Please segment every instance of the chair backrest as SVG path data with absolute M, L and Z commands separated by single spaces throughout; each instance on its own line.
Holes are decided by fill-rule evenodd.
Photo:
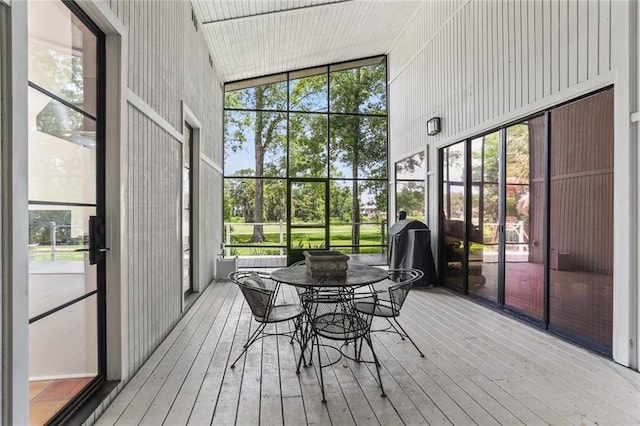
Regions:
M 399 312 L 413 284 L 422 278 L 424 274 L 421 270 L 415 269 L 393 269 L 388 271 L 389 280 L 395 283 L 388 288 L 389 295 L 390 307 L 393 309 L 394 315 L 399 315 Z
M 268 289 L 264 279 L 269 279 L 267 274 L 252 271 L 238 271 L 229 275 L 230 279 L 239 286 L 255 318 L 260 321 L 268 318 L 275 299 L 275 294 L 273 289 Z

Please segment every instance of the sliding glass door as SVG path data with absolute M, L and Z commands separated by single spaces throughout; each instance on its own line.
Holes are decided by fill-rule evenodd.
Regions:
M 449 146 L 440 150 L 441 194 L 440 271 L 443 283 L 450 288 L 481 298 L 499 307 L 526 317 L 549 329 L 605 353 L 610 353 L 612 340 L 613 248 L 613 89 L 608 89 L 499 129 L 494 132 Z

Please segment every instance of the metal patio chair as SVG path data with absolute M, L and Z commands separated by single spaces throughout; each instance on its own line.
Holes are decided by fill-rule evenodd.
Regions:
M 406 337 L 410 341 L 419 353 L 421 357 L 425 357 L 423 353 L 404 329 L 399 323 L 397 319 L 406 298 L 413 284 L 418 281 L 423 277 L 423 272 L 417 269 L 392 269 L 388 271 L 388 279 L 379 283 L 372 285 L 372 291 L 370 295 L 357 299 L 354 304 L 356 311 L 376 317 L 381 317 L 386 319 L 391 327 L 381 330 L 371 330 L 374 331 L 388 331 L 397 333 L 404 341 Z
M 295 338 L 302 343 L 302 336 L 296 337 L 301 331 L 302 318 L 305 312 L 301 304 L 297 303 L 276 303 L 279 285 L 271 280 L 268 274 L 252 271 L 238 271 L 230 274 L 229 279 L 239 286 L 252 313 L 253 317 L 259 324 L 258 328 L 252 333 L 244 345 L 243 350 L 229 368 L 234 368 L 237 362 L 253 343 L 262 337 L 281 335 L 291 337 L 291 344 Z M 267 325 L 284 322 L 292 320 L 296 322 L 294 332 L 274 333 L 268 333 L 264 331 Z
M 380 364 L 374 350 L 370 334 L 371 319 L 356 311 L 353 304 L 353 292 L 342 289 L 307 292 L 302 294 L 303 303 L 307 311 L 307 316 L 310 328 L 310 333 L 302 349 L 303 353 L 310 341 L 312 354 L 314 345 L 317 349 L 317 361 L 320 378 L 322 394 L 322 402 L 326 403 L 323 372 L 323 368 L 335 364 L 339 359 L 323 364 L 323 359 L 321 353 L 321 338 L 344 343 L 339 349 L 340 355 L 359 362 L 369 362 L 376 365 L 377 379 L 382 391 L 381 396 L 386 397 L 380 373 Z M 366 342 L 370 349 L 373 360 L 364 360 L 361 355 L 362 339 Z M 354 357 L 350 357 L 344 352 L 347 346 L 353 342 Z M 298 373 L 300 364 L 303 358 L 298 361 Z

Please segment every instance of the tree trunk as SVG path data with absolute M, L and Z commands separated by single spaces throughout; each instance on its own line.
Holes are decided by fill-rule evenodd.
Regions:
M 354 120 L 353 136 L 354 146 L 354 150 L 352 166 L 352 175 L 354 179 L 352 185 L 352 191 L 353 195 L 352 200 L 353 221 L 352 230 L 352 237 L 353 253 L 359 253 L 360 235 L 360 220 L 361 222 L 358 180 L 358 154 L 360 138 L 360 118 L 356 117 Z
M 263 90 L 261 87 L 256 87 L 256 119 L 254 131 L 254 141 L 255 159 L 256 173 L 255 190 L 254 221 L 253 234 L 250 242 L 255 243 L 265 242 L 263 226 L 264 182 L 262 178 L 264 171 L 264 148 L 262 139 L 264 127 L 263 114 L 262 110 L 264 105 Z

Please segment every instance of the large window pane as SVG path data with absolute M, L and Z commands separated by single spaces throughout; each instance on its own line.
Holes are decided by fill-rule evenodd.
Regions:
M 338 116 L 330 116 L 330 127 L 331 178 L 370 178 L 383 179 L 387 177 L 387 124 L 386 117 Z
M 407 219 L 423 221 L 425 220 L 425 186 L 424 181 L 420 182 L 412 181 L 396 181 L 396 214 L 400 211 L 405 211 L 407 214 Z
M 319 68 L 291 73 L 289 86 L 290 90 L 289 96 L 290 108 L 291 111 L 326 112 L 328 108 L 328 80 L 326 67 Z
M 326 178 L 328 173 L 327 168 L 327 116 L 324 114 L 300 114 L 290 113 L 289 132 L 290 136 L 289 145 L 289 177 L 303 177 Z
M 395 169 L 396 203 L 396 218 L 400 210 L 406 212 L 408 219 L 425 221 L 425 193 L 426 165 L 424 159 L 426 152 L 422 151 L 396 163 Z
M 286 245 L 286 235 L 282 234 L 281 224 L 286 223 L 286 181 L 277 179 L 247 179 L 225 178 L 224 214 L 225 220 L 225 241 L 233 245 L 271 246 Z M 252 250 L 239 248 L 237 254 L 249 254 Z M 261 196 L 256 195 L 258 191 L 262 192 Z
M 283 177 L 286 173 L 286 138 L 287 126 L 285 113 L 242 111 L 225 111 L 225 145 L 224 149 L 225 165 L 225 175 L 232 176 Z
M 422 151 L 396 163 L 396 180 L 411 180 L 424 181 L 426 175 L 425 152 Z
M 275 76 L 273 79 L 278 81 L 225 92 L 225 108 L 230 109 L 234 109 L 264 111 L 282 111 L 286 110 L 287 104 L 287 89 L 286 76 Z
M 375 64 L 353 68 L 342 69 L 342 66 L 331 66 L 330 81 L 330 111 L 336 113 L 359 114 L 386 114 L 386 64 L 383 62 Z
M 612 343 L 613 233 L 613 178 L 614 174 L 613 151 L 613 89 L 601 93 L 553 110 L 551 114 L 551 137 L 550 252 L 550 326 L 576 333 L 596 343 L 609 347 Z

